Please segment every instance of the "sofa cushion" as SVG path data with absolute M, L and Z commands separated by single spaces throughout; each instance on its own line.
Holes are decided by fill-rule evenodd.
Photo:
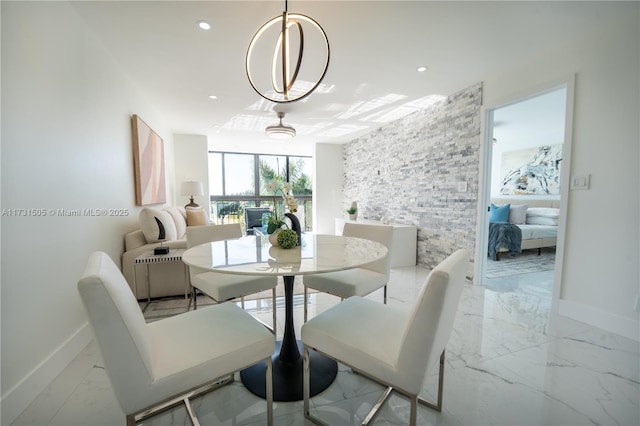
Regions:
M 164 209 L 166 211 L 170 214 L 174 222 L 176 229 L 176 235 L 177 239 L 181 239 L 185 236 L 187 224 L 186 219 L 186 212 L 184 215 L 177 207 L 173 206 L 169 206 Z
M 526 224 L 533 225 L 541 225 L 554 226 L 558 226 L 559 222 L 559 219 L 550 217 L 538 216 L 527 216 L 526 220 Z
M 527 210 L 527 218 L 532 217 L 543 217 L 555 219 L 559 218 L 559 208 L 537 207 L 532 207 Z
M 140 211 L 139 218 L 140 226 L 148 243 L 154 243 L 159 241 L 159 227 L 155 219 L 156 217 L 163 224 L 165 231 L 165 241 L 172 241 L 177 239 L 176 225 L 171 215 L 166 211 L 145 207 Z
M 489 219 L 490 223 L 504 222 L 508 222 L 510 208 L 510 204 L 506 204 L 504 205 L 498 206 L 492 203 L 490 206 L 490 212 Z
M 186 219 L 187 226 L 199 226 L 208 225 L 209 223 L 206 213 L 202 207 L 197 208 L 188 208 L 184 211 L 186 211 L 187 221 Z
M 509 223 L 518 224 L 525 224 L 526 220 L 528 205 L 514 205 L 510 205 L 508 221 Z

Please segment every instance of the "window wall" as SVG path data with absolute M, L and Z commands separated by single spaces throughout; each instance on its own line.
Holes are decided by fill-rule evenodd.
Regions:
M 313 174 L 311 157 L 223 152 L 211 151 L 209 155 L 210 212 L 213 223 L 240 223 L 244 225 L 244 212 L 247 207 L 265 207 L 277 210 L 279 215 L 284 214 L 286 205 L 279 189 L 284 183 L 289 182 L 298 205 L 297 215 L 304 229 L 310 231 L 312 227 L 312 178 Z M 272 190 L 275 182 L 276 190 Z

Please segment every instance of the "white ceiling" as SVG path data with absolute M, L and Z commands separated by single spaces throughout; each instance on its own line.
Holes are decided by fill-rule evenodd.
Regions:
M 385 122 L 416 110 L 429 95 L 448 95 L 512 68 L 564 43 L 586 36 L 588 32 L 602 31 L 605 3 L 504 2 L 354 1 L 289 1 L 288 12 L 305 14 L 316 20 L 326 31 L 331 48 L 331 61 L 323 83 L 331 89 L 326 93 L 315 93 L 302 101 L 277 105 L 262 99 L 249 85 L 244 66 L 245 56 L 250 40 L 261 25 L 284 11 L 284 1 L 139 1 L 73 1 L 73 6 L 129 76 L 166 119 L 166 126 L 175 133 L 209 135 L 210 143 L 231 142 L 239 146 L 245 143 L 272 143 L 264 134 L 265 125 L 278 123 L 274 110 L 287 112 L 284 122 L 296 128 L 299 135 L 289 144 L 312 144 L 316 142 L 342 143 L 379 127 Z M 195 25 L 200 19 L 210 22 L 213 29 L 204 32 Z M 430 68 L 422 74 L 415 70 L 421 64 Z M 312 57 L 315 52 L 307 48 L 303 55 Z M 249 129 L 238 129 L 238 122 Z

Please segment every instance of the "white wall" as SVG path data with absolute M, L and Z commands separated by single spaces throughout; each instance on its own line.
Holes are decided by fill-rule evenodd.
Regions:
M 164 139 L 167 168 L 168 200 L 174 199 L 172 138 L 151 106 L 87 29 L 69 4 L 58 2 L 2 2 L 2 210 L 2 271 L 1 304 L 2 424 L 8 424 L 75 356 L 92 337 L 76 288 L 89 253 L 96 250 L 106 251 L 119 265 L 124 233 L 136 227 L 139 208 L 135 204 L 131 125 L 131 114 L 138 114 Z M 128 209 L 128 217 L 98 216 L 62 217 L 54 213 L 58 209 Z M 14 216 L 11 211 L 22 209 L 44 209 L 44 216 Z
M 499 75 L 489 76 L 484 83 L 484 105 L 498 105 L 504 100 L 527 91 L 534 92 L 573 73 L 576 78 L 571 174 L 591 174 L 591 188 L 586 191 L 571 191 L 569 195 L 560 307 L 560 313 L 632 338 L 640 339 L 639 313 L 634 311 L 633 303 L 640 290 L 640 279 L 637 264 L 640 257 L 638 218 L 640 214 L 638 183 L 640 179 L 638 168 L 640 130 L 638 126 L 640 81 L 639 39 L 640 5 L 636 3 L 617 3 L 607 13 L 608 29 L 570 45 L 559 39 L 557 46 L 544 56 L 534 58 Z
M 207 136 L 201 135 L 188 135 L 176 134 L 174 137 L 174 147 L 176 196 L 175 205 L 184 206 L 190 202 L 189 196 L 185 196 L 181 195 L 180 190 L 182 182 L 189 181 L 202 181 L 204 192 L 205 196 L 194 196 L 194 202 L 205 208 L 205 211 L 209 212 L 208 163 L 208 155 Z
M 209 150 L 226 152 L 249 153 L 284 155 L 301 156 L 312 156 L 314 151 L 313 145 L 299 143 L 295 138 L 291 140 L 287 141 L 270 139 L 266 137 L 259 139 L 252 143 L 241 142 L 219 138 L 216 134 L 209 138 Z
M 322 234 L 335 234 L 335 217 L 345 217 L 345 210 L 350 206 L 343 206 L 342 194 L 343 170 L 343 145 L 318 143 L 315 146 L 314 161 L 314 176 L 313 180 L 314 208 L 313 216 L 314 220 L 313 228 L 315 233 Z
M 591 189 L 569 192 L 563 274 L 561 280 L 559 313 L 636 340 L 640 340 L 640 314 L 634 310 L 634 302 L 640 291 L 640 272 L 638 266 L 640 255 L 640 223 L 639 160 L 640 156 L 640 129 L 638 119 L 640 115 L 640 3 L 630 3 L 601 4 L 603 20 L 610 26 L 604 31 L 595 33 L 590 37 L 574 41 L 569 33 L 566 40 L 558 40 L 545 55 L 531 58 L 498 74 L 488 75 L 483 82 L 483 105 L 495 107 L 558 85 L 562 81 L 575 74 L 576 78 L 572 147 L 572 161 L 570 170 L 563 169 L 563 173 L 591 175 Z M 321 193 L 314 192 L 317 205 L 327 206 Z

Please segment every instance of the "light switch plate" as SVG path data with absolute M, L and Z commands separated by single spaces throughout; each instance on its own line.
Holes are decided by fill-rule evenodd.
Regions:
M 573 190 L 585 190 L 589 189 L 590 183 L 590 175 L 586 174 L 588 175 L 578 175 L 572 176 L 571 180 L 570 189 Z

